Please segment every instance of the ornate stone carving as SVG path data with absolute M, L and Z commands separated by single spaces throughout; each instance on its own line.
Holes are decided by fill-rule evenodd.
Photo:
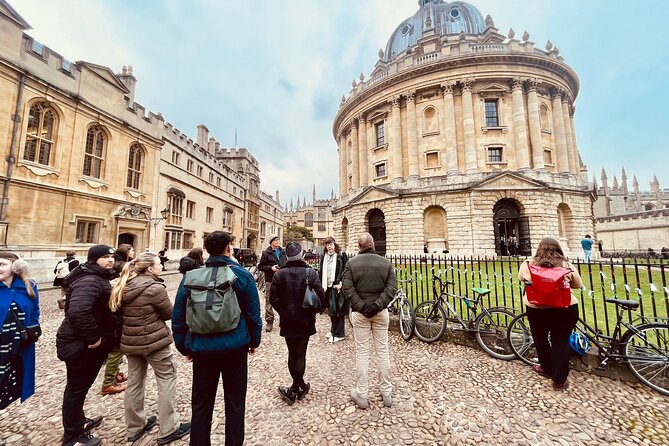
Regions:
M 366 123 L 366 116 L 362 113 L 360 113 L 357 117 L 358 121 L 360 125 L 365 125 Z
M 515 31 L 511 28 L 510 28 L 508 33 L 507 36 L 509 40 L 512 40 L 515 36 Z
M 539 83 L 537 79 L 535 78 L 528 78 L 527 81 L 527 85 L 528 91 L 534 91 L 534 92 L 538 91 L 538 85 Z
M 364 82 L 365 77 L 363 72 L 361 72 L 359 76 L 359 78 L 360 82 Z
M 407 101 L 410 102 L 415 102 L 415 90 L 411 90 L 407 92 L 406 91 L 405 96 Z
M 494 27 L 494 23 L 492 17 L 488 14 L 487 16 L 486 14 L 485 21 L 486 27 Z
M 475 81 L 475 79 L 473 78 L 467 78 L 460 81 L 461 86 L 463 91 L 471 91 L 472 88 Z
M 556 97 L 560 97 L 563 95 L 564 91 L 564 90 L 561 89 L 556 87 L 552 87 L 549 91 L 551 99 L 552 100 L 556 98 Z
M 523 87 L 524 82 L 523 78 L 519 77 L 515 77 L 511 79 L 510 84 L 512 90 L 518 89 L 522 89 Z
M 551 41 L 549 40 L 548 40 L 545 47 L 546 50 L 549 51 L 553 48 L 553 45 Z
M 381 59 L 384 57 L 384 52 L 382 48 L 380 48 L 378 52 L 378 56 L 380 60 Z
M 108 189 L 108 185 L 106 183 L 90 178 L 80 178 L 79 181 L 84 183 L 91 187 L 91 188 L 98 189 L 103 187 Z
M 526 31 L 525 30 L 522 36 L 522 40 L 523 42 L 527 42 L 529 40 L 530 36 L 528 32 Z
M 52 174 L 58 177 L 58 173 L 54 170 L 50 168 L 43 168 L 37 165 L 26 163 L 21 162 L 19 165 L 27 169 L 34 174 L 40 176 L 46 176 Z
M 400 106 L 400 102 L 401 96 L 399 95 L 394 95 L 389 102 L 393 108 L 398 107 Z
M 445 96 L 447 94 L 452 94 L 454 87 L 458 84 L 454 81 L 450 81 L 445 83 L 440 84 L 440 86 Z

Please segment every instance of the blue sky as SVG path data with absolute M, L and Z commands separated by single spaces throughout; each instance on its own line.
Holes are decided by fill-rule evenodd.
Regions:
M 236 127 L 239 147 L 247 147 L 261 163 L 261 189 L 270 193 L 280 190 L 282 204 L 306 195 L 310 202 L 313 183 L 320 198 L 338 192 L 337 156 L 331 126 L 341 98 L 362 71 L 368 78 L 378 54 L 397 25 L 418 10 L 418 0 L 196 0 L 192 1 L 170 0 L 10 0 L 11 4 L 33 27 L 29 34 L 70 60 L 84 60 L 108 66 L 118 73 L 123 65 L 132 65 L 138 81 L 136 100 L 150 110 L 162 113 L 165 119 L 195 139 L 197 124 L 204 123 L 224 147 L 233 147 Z M 635 173 L 643 191 L 656 173 L 662 187 L 669 188 L 668 147 L 665 137 L 669 99 L 669 27 L 664 23 L 669 14 L 669 0 L 643 0 L 634 4 L 617 0 L 475 0 L 471 2 L 484 16 L 489 13 L 504 36 L 511 27 L 520 36 L 527 29 L 531 40 L 542 49 L 549 38 L 580 77 L 581 89 L 575 104 L 577 143 L 590 174 L 598 177 L 603 166 L 608 170 L 610 182 L 624 164 L 630 181 Z

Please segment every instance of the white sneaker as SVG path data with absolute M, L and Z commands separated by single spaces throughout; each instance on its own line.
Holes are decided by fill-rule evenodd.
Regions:
M 336 342 L 342 341 L 346 339 L 343 337 L 333 337 L 332 340 L 333 343 Z
M 327 335 L 326 336 L 328 341 L 332 341 L 333 336 L 332 333 L 327 333 Z

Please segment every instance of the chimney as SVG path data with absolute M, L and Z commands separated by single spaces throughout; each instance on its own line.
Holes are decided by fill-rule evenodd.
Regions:
M 276 190 L 275 195 L 275 201 L 280 204 L 280 199 L 279 190 Z
M 197 144 L 201 147 L 207 149 L 209 149 L 209 131 L 207 127 L 203 124 L 199 124 L 197 127 Z
M 128 107 L 132 108 L 135 100 L 135 87 L 137 81 L 133 74 L 133 70 L 132 66 L 125 66 L 125 64 L 122 68 L 121 73 L 117 75 L 119 79 L 126 87 L 129 91 L 128 96 Z

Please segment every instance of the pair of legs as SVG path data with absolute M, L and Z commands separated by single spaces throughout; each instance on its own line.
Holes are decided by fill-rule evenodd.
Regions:
M 273 325 L 275 316 L 273 308 L 270 302 L 270 295 L 271 281 L 266 285 L 265 292 L 265 321 L 267 325 Z
M 330 316 L 331 322 L 331 329 L 330 333 L 331 333 L 333 337 L 344 338 L 345 336 L 345 320 L 346 316 Z
M 578 306 L 574 304 L 567 308 L 544 308 L 540 309 L 527 307 L 527 314 L 533 339 L 539 360 L 542 369 L 551 376 L 555 384 L 562 385 L 567 379 L 569 371 L 569 359 L 570 355 L 569 338 L 576 324 L 578 317 Z
M 105 367 L 104 378 L 102 385 L 103 389 L 110 386 L 114 385 L 116 382 L 116 377 L 120 370 L 120 365 L 122 361 L 124 356 L 119 347 L 118 347 L 108 354 Z
M 190 445 L 197 446 L 210 446 L 211 426 L 219 379 L 221 376 L 223 381 L 225 412 L 225 446 L 232 446 L 242 445 L 244 441 L 244 427 L 245 403 L 247 387 L 247 365 L 248 347 L 233 350 L 208 354 L 193 354 L 192 417 L 190 440 Z
M 86 396 L 90 388 L 95 381 L 106 356 L 106 351 L 95 349 L 87 349 L 79 356 L 71 360 L 65 361 L 66 369 L 66 386 L 64 391 L 62 409 L 62 418 L 64 429 L 63 443 L 67 443 L 77 438 L 84 433 L 84 427 L 86 420 L 83 409 Z
M 584 250 L 584 260 L 586 263 L 590 263 L 591 260 L 592 252 L 591 250 Z
M 362 314 L 355 311 L 351 313 L 351 321 L 353 328 L 353 335 L 355 342 L 356 364 L 356 381 L 354 390 L 361 399 L 368 399 L 368 375 L 371 352 L 370 351 L 371 344 L 373 344 L 375 353 L 375 360 L 378 370 L 381 394 L 387 397 L 392 395 L 392 386 L 390 372 L 390 363 L 388 341 L 389 311 L 385 309 L 371 318 L 367 318 Z
M 158 415 L 160 426 L 158 437 L 161 438 L 169 435 L 178 429 L 180 425 L 180 418 L 175 409 L 174 405 L 176 393 L 177 371 L 172 352 L 171 344 L 161 349 L 144 356 L 128 355 L 128 383 L 124 399 L 125 417 L 128 436 L 134 435 L 142 431 L 146 425 L 147 419 L 144 409 L 145 389 L 145 383 L 147 367 L 150 363 L 155 375 L 158 392 Z
M 288 369 L 293 381 L 290 390 L 296 393 L 301 389 L 304 389 L 306 384 L 304 380 L 304 375 L 306 367 L 306 355 L 309 339 L 308 335 L 307 337 L 286 337 L 285 341 L 288 348 Z

